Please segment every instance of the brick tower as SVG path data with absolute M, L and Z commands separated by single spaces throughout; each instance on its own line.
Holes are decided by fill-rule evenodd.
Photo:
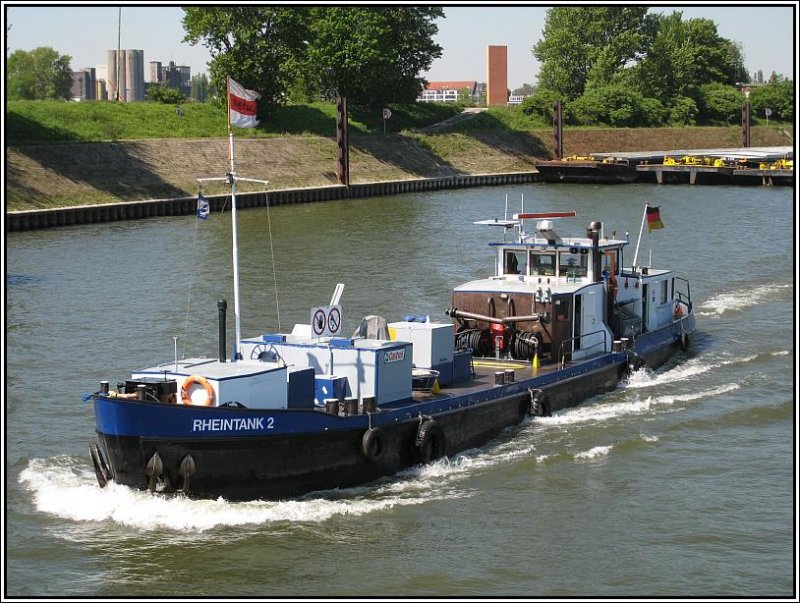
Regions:
M 507 46 L 489 45 L 487 49 L 487 87 L 486 100 L 487 106 L 498 105 L 506 106 L 508 99 L 507 54 Z

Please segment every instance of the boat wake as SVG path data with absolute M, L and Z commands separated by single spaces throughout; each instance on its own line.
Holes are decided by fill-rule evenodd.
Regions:
M 792 285 L 786 284 L 769 284 L 752 288 L 743 288 L 734 292 L 719 294 L 701 304 L 697 311 L 697 316 L 719 316 L 729 312 L 739 312 L 748 308 L 761 305 L 764 300 L 782 294 L 791 289 Z
M 665 371 L 654 371 L 645 367 L 634 372 L 624 381 L 620 385 L 620 389 L 630 390 L 655 387 L 685 381 L 715 370 L 729 368 L 736 370 L 742 365 L 770 358 L 775 358 L 792 354 L 787 350 L 777 350 L 773 351 L 764 351 L 738 356 L 725 353 L 720 357 L 711 359 L 707 356 L 692 358 Z
M 714 388 L 682 394 L 668 394 L 649 396 L 643 398 L 627 396 L 625 400 L 618 402 L 606 402 L 578 407 L 563 414 L 556 414 L 551 417 L 539 419 L 543 424 L 564 426 L 608 421 L 651 412 L 659 409 L 672 410 L 677 406 L 687 403 L 724 394 L 739 389 L 740 385 L 736 383 L 728 383 Z
M 197 533 L 228 526 L 265 525 L 303 522 L 308 523 L 323 522 L 337 516 L 358 516 L 405 505 L 414 505 L 442 498 L 453 498 L 468 495 L 441 481 L 437 474 L 445 470 L 440 462 L 419 469 L 416 478 L 413 474 L 396 483 L 369 488 L 363 487 L 307 496 L 297 500 L 230 502 L 221 498 L 214 500 L 195 500 L 173 495 L 167 496 L 140 491 L 111 482 L 103 489 L 99 488 L 91 467 L 82 467 L 84 460 L 73 457 L 58 457 L 47 459 L 31 459 L 18 480 L 32 493 L 35 507 L 38 511 L 76 522 L 108 522 L 145 531 L 169 529 L 178 532 Z

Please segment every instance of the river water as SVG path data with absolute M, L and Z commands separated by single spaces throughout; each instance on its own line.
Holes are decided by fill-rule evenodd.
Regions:
M 690 350 L 656 372 L 640 370 L 617 390 L 545 419 L 527 420 L 484 447 L 365 486 L 291 501 L 236 503 L 159 498 L 114 485 L 98 488 L 87 451 L 95 436 L 92 408 L 80 398 L 104 380 L 124 380 L 133 369 L 172 359 L 175 340 L 181 355 L 216 355 L 216 300 L 226 297 L 232 309 L 229 213 L 213 214 L 208 221 L 175 217 L 6 234 L 5 593 L 10 596 L 257 596 L 790 597 L 795 591 L 794 342 L 794 189 L 633 185 L 607 186 L 533 184 L 309 204 L 239 212 L 243 336 L 290 330 L 295 323 L 308 323 L 310 307 L 327 304 L 337 282 L 344 283 L 344 325 L 350 332 L 367 313 L 398 321 L 404 314 L 426 314 L 443 321 L 452 286 L 493 271 L 489 244 L 501 232 L 471 222 L 504 215 L 507 193 L 509 211 L 572 210 L 579 216 L 556 227 L 580 235 L 591 220 L 603 220 L 606 232 L 632 236 L 626 259 L 631 262 L 645 201 L 660 208 L 665 228 L 643 236 L 640 257 L 690 278 L 699 331 Z

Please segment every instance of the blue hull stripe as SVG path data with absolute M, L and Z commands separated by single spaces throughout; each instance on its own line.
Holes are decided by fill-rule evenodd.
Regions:
M 334 430 L 366 429 L 370 424 L 374 427 L 417 419 L 421 415 L 431 415 L 465 409 L 469 407 L 527 393 L 529 388 L 542 388 L 597 371 L 607 370 L 609 366 L 627 362 L 627 353 L 609 354 L 528 379 L 463 395 L 453 395 L 446 392 L 429 401 L 400 403 L 381 407 L 381 411 L 369 417 L 365 415 L 339 417 L 316 410 L 287 410 L 215 408 L 175 405 L 143 401 L 135 401 L 94 396 L 94 407 L 97 432 L 112 436 L 137 436 L 145 438 L 200 439 L 267 437 L 294 434 L 311 434 Z

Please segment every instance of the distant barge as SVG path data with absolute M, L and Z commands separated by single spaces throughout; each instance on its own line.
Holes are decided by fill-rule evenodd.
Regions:
M 794 185 L 793 147 L 760 147 L 741 149 L 704 149 L 630 153 L 595 153 L 588 156 L 572 156 L 564 159 L 535 162 L 535 166 L 543 182 L 611 184 L 619 183 L 642 182 L 665 184 L 681 183 L 696 184 L 719 184 L 781 186 L 790 186 Z

